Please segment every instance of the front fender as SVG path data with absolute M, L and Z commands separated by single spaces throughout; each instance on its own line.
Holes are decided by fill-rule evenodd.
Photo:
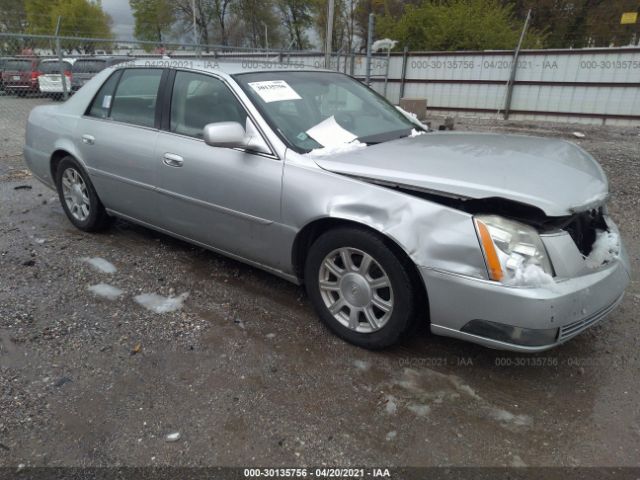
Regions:
M 297 163 L 285 165 L 283 193 L 283 222 L 299 230 L 312 222 L 323 218 L 340 219 L 362 224 L 379 232 L 394 241 L 419 267 L 430 268 L 480 278 L 487 278 L 486 268 L 470 214 L 384 187 Z

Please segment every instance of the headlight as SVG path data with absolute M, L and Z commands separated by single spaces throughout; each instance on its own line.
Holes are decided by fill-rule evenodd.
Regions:
M 537 231 L 533 227 L 495 215 L 479 215 L 473 218 L 487 265 L 490 279 L 509 284 L 525 284 L 548 283 L 554 273 L 546 251 Z

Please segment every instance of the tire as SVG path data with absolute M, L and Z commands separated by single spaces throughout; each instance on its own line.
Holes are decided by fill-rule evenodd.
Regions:
M 66 156 L 61 161 L 56 171 L 56 185 L 60 201 L 65 212 L 71 223 L 79 229 L 86 232 L 94 232 L 103 230 L 110 225 L 110 218 L 106 212 L 87 174 L 77 160 L 70 156 Z M 65 191 L 69 194 L 67 199 L 65 195 Z
M 411 272 L 413 268 L 410 260 L 398 252 L 381 236 L 362 228 L 352 227 L 340 227 L 324 233 L 312 244 L 305 264 L 304 277 L 307 293 L 319 317 L 328 328 L 343 339 L 355 345 L 369 349 L 379 349 L 395 344 L 416 321 L 421 310 L 418 304 L 422 296 Z M 344 254 L 351 260 L 352 268 L 345 268 Z M 367 256 L 371 259 L 363 262 Z

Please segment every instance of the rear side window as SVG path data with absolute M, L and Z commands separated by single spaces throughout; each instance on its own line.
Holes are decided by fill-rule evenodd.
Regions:
M 123 71 L 116 71 L 101 87 L 93 101 L 88 113 L 89 116 L 101 118 L 107 118 L 111 107 L 114 90 Z
M 106 67 L 106 60 L 79 60 L 74 63 L 72 71 L 75 73 L 98 73 Z
M 119 82 L 111 104 L 110 118 L 117 121 L 148 127 L 154 126 L 158 92 L 163 69 L 129 69 L 124 71 Z

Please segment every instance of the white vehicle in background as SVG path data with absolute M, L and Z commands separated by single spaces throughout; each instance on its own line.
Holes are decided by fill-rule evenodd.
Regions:
M 62 96 L 64 89 L 62 77 L 64 77 L 64 81 L 66 85 L 66 91 L 71 93 L 72 67 L 76 60 L 73 58 L 63 58 L 62 63 L 57 59 L 45 59 L 41 61 L 38 69 L 41 73 L 38 78 L 39 90 L 42 94 L 58 97 Z M 61 71 L 65 73 L 62 76 Z

